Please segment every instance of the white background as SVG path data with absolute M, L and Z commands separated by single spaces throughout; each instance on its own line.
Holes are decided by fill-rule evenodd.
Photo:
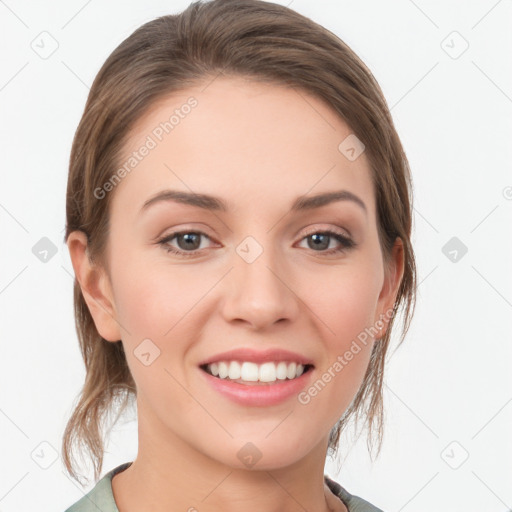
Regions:
M 416 314 L 407 340 L 390 358 L 385 387 L 386 429 L 382 454 L 372 465 L 363 434 L 351 449 L 343 448 L 341 465 L 329 459 L 325 471 L 352 493 L 367 499 L 387 512 L 469 511 L 503 512 L 512 508 L 512 386 L 511 367 L 512 257 L 511 232 L 512 208 L 511 140 L 512 130 L 512 4 L 508 1 L 326 1 L 287 0 L 278 2 L 312 18 L 340 36 L 368 64 L 384 91 L 414 174 L 414 238 L 420 284 Z M 84 371 L 74 327 L 72 303 L 73 270 L 63 238 L 67 168 L 72 139 L 84 107 L 88 89 L 103 62 L 119 43 L 147 20 L 184 10 L 189 1 L 65 1 L 41 2 L 0 1 L 0 127 L 1 153 L 0 220 L 2 243 L 0 254 L 1 369 L 0 374 L 0 511 L 64 511 L 90 488 L 83 489 L 65 475 L 60 458 L 61 434 L 83 381 Z M 107 450 L 102 473 L 136 457 L 136 422 L 129 421 L 116 425 Z M 57 51 L 44 60 L 30 46 L 46 30 L 58 43 Z M 43 236 L 54 242 L 58 252 L 44 264 L 31 251 Z M 454 263 L 441 249 L 454 236 L 469 250 Z

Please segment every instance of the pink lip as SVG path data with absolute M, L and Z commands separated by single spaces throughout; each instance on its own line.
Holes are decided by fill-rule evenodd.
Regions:
M 217 354 L 199 363 L 199 366 L 221 361 L 242 361 L 253 362 L 259 364 L 267 362 L 278 361 L 296 362 L 305 365 L 313 365 L 313 361 L 310 359 L 296 353 L 282 349 L 272 349 L 263 351 L 259 351 L 248 348 L 240 348 L 218 354 Z
M 278 404 L 298 394 L 310 381 L 313 368 L 294 379 L 278 381 L 264 385 L 257 385 L 243 384 L 215 377 L 203 370 L 200 371 L 209 385 L 210 385 L 217 391 L 239 405 L 264 407 Z

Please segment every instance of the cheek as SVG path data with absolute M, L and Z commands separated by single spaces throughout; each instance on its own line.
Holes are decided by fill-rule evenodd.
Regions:
M 128 264 L 123 269 L 124 277 L 119 276 L 117 291 L 119 299 L 117 312 L 119 321 L 126 330 L 123 333 L 123 341 L 128 365 L 140 395 L 156 410 L 160 409 L 163 415 L 170 403 L 185 409 L 190 406 L 190 397 L 177 382 L 186 385 L 187 375 L 180 363 L 185 359 L 191 338 L 197 334 L 194 330 L 199 328 L 200 323 L 192 321 L 201 309 L 199 300 L 204 293 L 201 286 L 194 287 L 181 271 L 164 271 L 142 265 L 130 269 Z M 201 284 L 207 289 L 208 281 Z
M 315 312 L 317 330 L 323 339 L 326 356 L 322 361 L 316 375 L 309 388 L 299 395 L 299 403 L 305 406 L 309 416 L 316 419 L 318 426 L 327 424 L 333 426 L 349 406 L 361 385 L 368 367 L 371 353 L 374 343 L 370 328 L 372 324 L 378 295 L 375 284 L 376 280 L 367 269 L 359 271 L 353 267 L 340 272 L 336 283 L 332 281 L 320 291 L 314 293 L 308 292 L 308 306 Z
M 124 261 L 116 283 L 116 309 L 120 320 L 129 332 L 132 338 L 148 337 L 160 340 L 172 335 L 172 333 L 199 300 L 208 286 L 208 280 L 195 279 L 191 280 L 190 274 L 179 270 L 175 267 L 164 268 L 160 265 L 148 265 L 148 262 L 134 262 Z
M 379 293 L 378 276 L 373 273 L 368 266 L 364 267 L 347 266 L 331 277 L 321 288 L 315 291 L 310 288 L 306 293 L 310 307 L 324 324 L 327 335 L 326 339 L 332 340 L 332 344 L 342 350 L 346 344 L 350 345 L 350 341 L 373 324 Z
M 333 400 L 337 401 L 341 408 L 346 407 L 359 387 L 367 369 L 376 334 L 374 327 L 374 321 L 379 292 L 379 276 L 377 272 L 370 272 L 371 266 L 362 265 L 359 267 L 355 265 L 338 270 L 336 279 L 330 279 L 321 292 L 308 293 L 308 305 L 318 317 L 317 328 L 321 330 L 328 359 L 321 362 L 320 377 L 325 382 L 330 382 L 328 394 L 333 393 Z
M 126 258 L 118 268 L 115 291 L 117 319 L 123 327 L 122 336 L 129 367 L 136 382 L 142 389 L 151 386 L 156 372 L 159 376 L 157 387 L 162 385 L 162 380 L 171 385 L 167 370 L 183 381 L 186 377 L 184 370 L 178 362 L 186 359 L 191 339 L 197 339 L 204 323 L 198 320 L 212 313 L 204 308 L 209 304 L 207 300 L 201 300 L 218 280 L 217 274 L 210 272 L 184 271 L 182 267 L 169 265 L 165 266 Z M 145 367 L 144 360 L 155 360 Z

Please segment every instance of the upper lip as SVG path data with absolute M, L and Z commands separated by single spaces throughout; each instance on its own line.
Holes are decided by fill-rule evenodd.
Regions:
M 257 350 L 249 348 L 239 348 L 217 354 L 206 359 L 199 363 L 199 366 L 221 361 L 233 361 L 231 360 L 253 362 L 258 364 L 267 362 L 278 361 L 283 361 L 296 362 L 305 365 L 313 365 L 312 360 L 300 354 L 282 349 Z

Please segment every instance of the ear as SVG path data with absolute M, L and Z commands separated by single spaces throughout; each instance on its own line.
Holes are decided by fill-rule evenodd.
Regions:
M 105 269 L 90 262 L 87 244 L 87 236 L 81 231 L 74 231 L 68 235 L 67 244 L 76 278 L 79 283 L 82 293 L 92 316 L 96 327 L 99 333 L 105 340 L 115 342 L 121 340 L 120 327 L 116 319 L 115 303 L 114 302 L 110 280 Z
M 385 270 L 385 274 L 383 286 L 378 300 L 377 313 L 374 324 L 377 328 L 381 328 L 378 337 L 381 338 L 386 334 L 389 324 L 398 292 L 402 279 L 404 271 L 404 254 L 403 243 L 401 239 L 397 237 L 394 244 L 390 258 L 389 264 Z

